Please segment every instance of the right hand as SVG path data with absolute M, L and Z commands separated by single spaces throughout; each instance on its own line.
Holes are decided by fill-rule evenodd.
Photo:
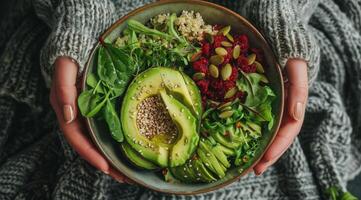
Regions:
M 78 70 L 78 66 L 68 57 L 59 57 L 55 62 L 55 68 L 50 93 L 50 102 L 56 114 L 60 128 L 69 143 L 80 156 L 96 168 L 109 175 L 120 182 L 133 183 L 132 181 L 111 167 L 107 161 L 97 149 L 87 136 L 85 127 L 81 118 L 78 114 L 77 99 L 78 92 L 77 89 L 76 84 Z

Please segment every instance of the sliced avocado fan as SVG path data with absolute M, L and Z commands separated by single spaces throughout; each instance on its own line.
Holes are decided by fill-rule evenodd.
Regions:
M 160 167 L 174 167 L 184 164 L 190 157 L 195 150 L 198 144 L 199 136 L 197 132 L 198 128 L 198 124 L 201 114 L 201 101 L 198 88 L 188 76 L 185 83 L 185 75 L 178 71 L 170 68 L 160 67 L 155 67 L 147 70 L 137 76 L 130 85 L 123 100 L 121 111 L 121 121 L 125 138 L 125 142 L 143 158 Z M 174 142 L 166 142 L 155 137 L 151 138 L 141 133 L 137 123 L 138 105 L 146 99 L 155 96 L 160 96 L 167 109 L 172 121 L 177 126 L 177 137 Z M 166 135 L 175 134 L 173 133 L 163 133 Z M 150 135 L 156 135 L 159 133 L 153 133 Z

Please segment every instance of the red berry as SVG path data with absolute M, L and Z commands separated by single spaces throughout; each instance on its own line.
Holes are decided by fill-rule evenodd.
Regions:
M 202 52 L 204 56 L 209 57 L 210 55 L 210 53 L 211 47 L 209 43 L 206 42 L 202 44 Z
M 240 46 L 240 47 L 242 51 L 242 52 L 246 52 L 248 50 L 249 46 L 249 41 L 247 36 L 243 34 L 243 35 L 236 36 L 235 39 L 235 44 L 241 45 Z
M 219 79 L 212 78 L 210 81 L 210 85 L 212 88 L 213 89 L 217 91 L 218 90 L 223 90 L 223 81 Z
M 202 94 L 206 94 L 208 92 L 209 82 L 208 80 L 203 80 L 205 79 L 201 80 L 196 83 L 198 86 Z
M 193 69 L 197 72 L 201 72 L 207 74 L 208 68 L 208 60 L 205 58 L 203 57 L 197 61 L 193 63 Z
M 233 50 L 232 48 L 228 48 L 226 49 L 228 53 L 225 57 L 224 55 L 224 60 L 223 64 L 226 64 L 230 62 L 232 58 L 232 54 Z
M 263 63 L 264 59 L 264 56 L 262 50 L 257 48 L 251 48 L 251 52 L 255 54 L 256 54 L 257 61 L 261 63 Z
M 227 91 L 232 88 L 236 86 L 236 83 L 234 81 L 228 80 L 226 81 L 224 81 L 223 86 L 224 86 L 223 90 L 226 91 Z
M 227 39 L 226 38 L 226 37 L 222 35 L 216 35 L 212 38 L 214 38 L 213 48 L 215 49 L 216 48 L 221 47 L 221 42 Z
M 242 71 L 246 73 L 252 73 L 256 72 L 256 68 L 255 64 L 251 64 L 253 65 L 243 65 L 241 68 Z
M 237 59 L 237 63 L 238 67 L 242 68 L 243 65 L 248 65 L 248 59 L 246 57 L 242 56 L 241 56 Z
M 235 82 L 237 80 L 238 76 L 238 71 L 236 67 L 232 67 L 232 73 L 229 79 L 231 81 Z

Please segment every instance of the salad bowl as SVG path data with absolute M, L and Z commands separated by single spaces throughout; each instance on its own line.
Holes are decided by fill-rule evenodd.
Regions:
M 101 40 L 95 46 L 90 55 L 86 65 L 81 89 L 85 90 L 89 88 L 86 81 L 88 76 L 96 71 L 97 61 L 97 51 L 100 47 L 102 41 L 108 41 L 112 43 L 119 37 L 126 28 L 128 20 L 136 20 L 142 23 L 148 22 L 151 18 L 160 14 L 169 13 L 175 13 L 179 14 L 185 10 L 191 10 L 195 12 L 199 12 L 207 23 L 211 24 L 230 25 L 237 32 L 248 35 L 251 46 L 262 50 L 264 54 L 265 74 L 269 81 L 269 86 L 275 94 L 275 99 L 272 104 L 273 124 L 269 129 L 262 134 L 262 138 L 254 156 L 245 165 L 231 168 L 224 177 L 219 180 L 209 183 L 191 183 L 173 182 L 165 181 L 163 177 L 151 170 L 140 170 L 130 165 L 126 158 L 124 158 L 120 145 L 109 133 L 106 126 L 98 120 L 93 118 L 86 118 L 86 122 L 91 138 L 99 150 L 107 159 L 112 166 L 137 184 L 156 191 L 171 194 L 176 194 L 189 195 L 209 192 L 223 187 L 237 180 L 242 176 L 258 162 L 273 140 L 280 126 L 283 113 L 284 101 L 284 95 L 283 82 L 281 70 L 269 45 L 260 32 L 250 23 L 245 19 L 236 13 L 226 8 L 209 2 L 192 0 L 173 0 L 169 1 L 161 1 L 144 6 L 131 12 L 117 21 L 100 36 Z

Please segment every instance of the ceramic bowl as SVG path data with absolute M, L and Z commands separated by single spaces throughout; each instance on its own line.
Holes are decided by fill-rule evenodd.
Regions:
M 179 13 L 184 10 L 192 10 L 200 13 L 208 24 L 212 24 L 231 25 L 233 32 L 247 34 L 249 38 L 251 46 L 262 49 L 265 55 L 266 69 L 266 75 L 269 79 L 271 88 L 275 91 L 277 98 L 273 105 L 273 112 L 275 116 L 275 122 L 271 131 L 263 133 L 263 137 L 260 147 L 255 156 L 247 165 L 230 169 L 224 178 L 213 183 L 199 184 L 169 183 L 164 181 L 163 177 L 151 171 L 138 170 L 127 163 L 121 152 L 120 145 L 115 142 L 103 124 L 96 120 L 91 118 L 86 119 L 87 124 L 91 138 L 98 148 L 101 153 L 106 157 L 113 167 L 138 184 L 150 189 L 164 193 L 189 195 L 202 193 L 212 191 L 223 187 L 237 180 L 241 176 L 259 160 L 270 144 L 279 128 L 284 105 L 283 98 L 284 93 L 282 75 L 273 53 L 266 41 L 257 29 L 245 19 L 236 13 L 228 9 L 218 5 L 204 1 L 186 0 L 171 0 L 167 1 L 161 1 L 147 5 L 131 12 L 114 23 L 101 37 L 108 40 L 113 41 L 119 36 L 126 26 L 127 19 L 135 19 L 141 22 L 145 23 L 151 18 L 162 13 Z M 87 75 L 94 70 L 96 66 L 95 59 L 96 51 L 99 46 L 99 42 L 94 48 L 87 63 L 82 88 L 86 89 L 85 79 Z

